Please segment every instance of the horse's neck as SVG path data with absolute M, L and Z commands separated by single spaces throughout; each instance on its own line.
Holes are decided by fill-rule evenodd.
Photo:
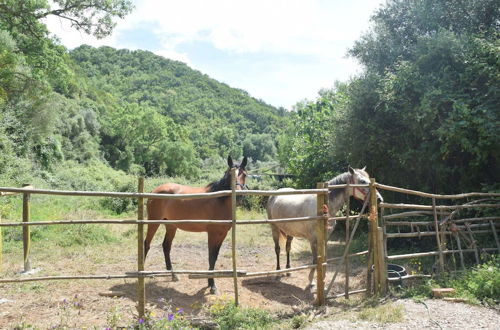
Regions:
M 329 201 L 329 208 L 331 209 L 330 214 L 334 214 L 341 209 L 341 207 L 345 204 L 346 200 L 344 189 L 334 189 L 332 193 L 332 197 Z M 333 179 L 327 184 L 331 185 L 335 185 L 346 184 L 350 179 L 350 177 L 348 173 L 344 173 L 339 175 Z
M 341 207 L 345 204 L 346 200 L 344 191 L 342 190 L 338 190 L 338 192 L 334 193 L 334 197 L 329 202 L 330 214 L 334 214 L 341 209 Z

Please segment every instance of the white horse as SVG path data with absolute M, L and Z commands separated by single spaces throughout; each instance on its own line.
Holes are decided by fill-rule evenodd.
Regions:
M 309 241 L 313 258 L 313 264 L 317 263 L 317 246 L 316 221 L 300 221 L 296 222 L 290 222 L 271 224 L 274 243 L 277 261 L 277 270 L 280 270 L 280 246 L 279 242 L 286 237 L 286 251 L 287 259 L 286 268 L 290 268 L 290 253 L 291 243 L 294 237 L 304 238 Z M 296 195 L 287 195 L 273 196 L 268 200 L 267 207 L 267 211 L 268 219 L 291 218 L 313 216 L 317 215 L 317 194 L 298 194 Z M 348 184 L 369 184 L 369 176 L 365 169 L 354 169 L 349 166 L 348 172 L 343 173 L 335 177 L 327 183 L 329 186 L 333 185 Z M 345 189 L 333 189 L 329 192 L 328 201 L 329 216 L 333 217 L 346 201 Z M 350 187 L 348 195 L 364 201 L 369 191 L 369 187 Z M 308 287 L 312 287 L 315 268 L 312 268 L 309 275 L 309 283 Z M 327 237 L 331 234 L 335 226 L 335 222 L 329 223 Z M 295 189 L 289 188 L 283 188 L 279 191 L 292 191 Z M 382 200 L 381 195 L 377 192 L 378 199 Z

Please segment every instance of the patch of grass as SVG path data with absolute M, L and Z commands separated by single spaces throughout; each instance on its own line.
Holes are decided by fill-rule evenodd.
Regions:
M 403 307 L 399 305 L 395 305 L 390 303 L 388 304 L 380 305 L 372 307 L 368 307 L 361 310 L 357 315 L 359 319 L 366 321 L 375 322 L 381 324 L 391 323 L 395 323 L 403 321 L 404 315 Z
M 485 263 L 458 275 L 448 274 L 442 276 L 434 279 L 427 280 L 420 284 L 407 287 L 402 291 L 402 296 L 418 299 L 432 298 L 432 288 L 439 288 L 450 287 L 456 290 L 455 297 L 465 298 L 471 303 L 477 303 L 481 302 L 492 305 L 497 304 L 500 300 L 500 258 L 496 257 Z
M 275 322 L 272 316 L 268 312 L 261 309 L 253 308 L 242 308 L 237 306 L 231 301 L 227 301 L 220 299 L 213 304 L 209 309 L 209 312 L 211 316 L 217 324 L 219 329 L 223 330 L 228 329 L 263 329 L 270 328 Z

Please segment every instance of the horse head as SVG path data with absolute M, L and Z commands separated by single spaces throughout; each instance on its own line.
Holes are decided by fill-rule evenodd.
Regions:
M 245 155 L 242 160 L 241 163 L 234 163 L 230 155 L 229 155 L 227 160 L 229 168 L 228 172 L 230 176 L 230 170 L 234 168 L 236 169 L 236 189 L 239 190 L 243 190 L 248 189 L 248 188 L 245 182 L 247 174 L 246 173 L 247 158 Z
M 355 169 L 350 166 L 348 167 L 349 177 L 349 184 L 370 184 L 370 179 L 369 175 L 365 170 L 366 166 L 361 169 Z M 349 194 L 359 200 L 364 201 L 369 192 L 369 187 L 352 187 Z M 383 199 L 380 193 L 376 190 L 377 199 L 379 202 L 383 202 Z

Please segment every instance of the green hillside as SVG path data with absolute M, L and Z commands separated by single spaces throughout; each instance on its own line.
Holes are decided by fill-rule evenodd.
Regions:
M 88 85 L 86 93 L 102 107 L 99 111 L 102 125 L 101 138 L 101 148 L 107 161 L 114 167 L 128 171 L 132 166 L 141 166 L 147 174 L 173 174 L 192 175 L 191 170 L 187 168 L 176 173 L 172 168 L 195 163 L 197 169 L 200 161 L 225 156 L 229 153 L 236 157 L 246 154 L 254 160 L 272 160 L 276 153 L 275 139 L 286 119 L 286 110 L 275 108 L 251 97 L 246 92 L 218 82 L 180 62 L 172 61 L 146 51 L 115 50 L 109 47 L 93 48 L 85 45 L 69 52 L 77 67 L 77 71 L 86 78 Z

